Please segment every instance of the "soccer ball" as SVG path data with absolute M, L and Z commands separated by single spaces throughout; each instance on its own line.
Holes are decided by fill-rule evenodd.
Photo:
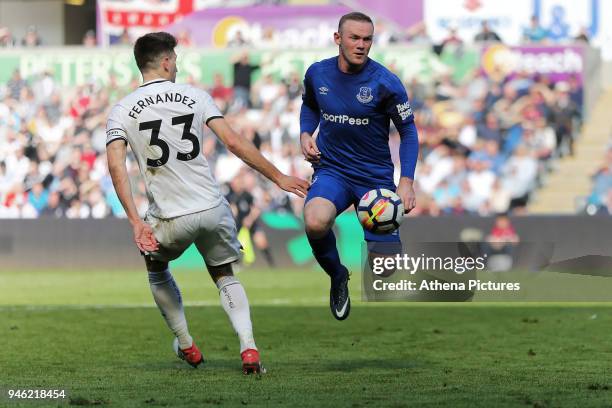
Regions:
M 361 224 L 366 230 L 376 234 L 388 234 L 398 229 L 402 221 L 404 212 L 404 206 L 399 196 L 392 191 L 382 188 L 378 188 L 369 191 L 363 195 L 359 203 L 358 210 L 358 217 Z

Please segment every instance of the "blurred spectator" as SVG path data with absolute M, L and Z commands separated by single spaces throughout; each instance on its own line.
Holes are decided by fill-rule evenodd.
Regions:
M 499 36 L 495 31 L 491 30 L 487 21 L 483 19 L 481 26 L 481 31 L 474 36 L 474 42 L 478 43 L 487 42 L 501 42 L 501 38 Z
M 458 88 L 454 83 L 451 74 L 444 74 L 440 79 L 436 85 L 436 99 L 439 101 L 444 101 L 454 99 L 458 96 Z
M 234 91 L 231 87 L 226 86 L 223 75 L 219 73 L 216 73 L 213 78 L 213 85 L 209 92 L 214 100 L 222 102 L 218 104 L 222 111 L 224 110 L 224 107 L 228 107 L 232 100 L 233 99 Z
M 494 225 L 486 239 L 485 253 L 488 255 L 487 264 L 488 269 L 492 271 L 508 271 L 512 266 L 513 261 L 512 257 L 515 248 L 519 241 L 519 237 L 512 225 L 507 215 L 497 215 Z
M 424 22 L 420 22 L 411 27 L 407 31 L 406 41 L 413 45 L 428 46 L 432 46 L 432 41 L 427 32 L 427 28 Z
M 502 182 L 498 177 L 495 181 L 492 187 L 491 193 L 488 204 L 488 207 L 491 213 L 497 214 L 506 213 L 509 211 L 512 198 L 509 191 L 504 188 Z
M 96 35 L 94 30 L 88 30 L 84 35 L 82 42 L 82 45 L 89 48 L 96 47 L 97 45 L 97 40 Z
M 568 78 L 569 92 L 571 100 L 577 108 L 583 105 L 583 89 L 579 79 L 576 75 L 573 75 Z
M 42 40 L 35 26 L 31 25 L 32 26 L 29 26 L 25 35 L 21 42 L 22 46 L 29 47 L 36 47 L 42 45 Z
M 529 26 L 523 30 L 523 39 L 525 42 L 538 43 L 542 42 L 546 40 L 548 36 L 547 30 L 540 25 L 538 17 L 534 15 L 531 18 Z
M 54 191 L 49 194 L 47 205 L 40 213 L 39 211 L 39 216 L 44 217 L 59 218 L 63 218 L 65 215 L 65 209 L 61 204 L 61 197 L 59 191 Z
M 110 45 L 125 46 L 133 44 L 127 27 L 125 27 L 119 36 L 111 36 L 110 41 Z
M 485 123 L 477 126 L 477 132 L 478 138 L 485 140 L 490 140 L 494 141 L 499 144 L 502 140 L 502 132 L 499 126 L 499 119 L 492 113 L 488 113 L 485 118 Z
M 604 203 L 600 206 L 599 207 L 597 213 L 599 215 L 605 215 L 609 216 L 612 215 L 612 188 L 608 190 Z
M 235 35 L 228 41 L 227 46 L 230 47 L 244 47 L 250 45 L 250 43 L 244 36 L 242 32 L 243 31 L 236 31 Z
M 540 117 L 535 122 L 535 128 L 525 128 L 524 135 L 523 133 L 524 142 L 529 149 L 534 152 L 537 158 L 543 162 L 545 162 L 552 158 L 556 149 L 556 137 L 555 132 L 552 127 L 548 125 L 544 117 Z
M 591 215 L 599 213 L 599 214 L 609 212 L 612 208 L 612 147 L 608 147 L 603 163 L 592 176 L 593 187 L 590 195 L 587 200 L 586 211 Z
M 268 240 L 264 230 L 261 227 L 260 217 L 262 210 L 258 201 L 263 200 L 263 192 L 258 190 L 257 176 L 252 171 L 245 168 L 226 186 L 227 191 L 226 198 L 230 204 L 236 223 L 237 230 L 244 236 L 246 234 L 251 238 L 256 248 L 263 253 L 269 267 L 274 267 L 275 263 L 271 252 L 269 248 Z
M 578 34 L 574 37 L 574 41 L 582 43 L 586 45 L 590 44 L 589 43 L 589 33 L 587 28 L 582 26 Z
M 442 49 L 449 45 L 454 46 L 459 46 L 463 44 L 463 40 L 459 37 L 457 28 L 453 27 L 449 28 L 449 29 L 447 37 L 444 38 L 441 44 Z
M 469 115 L 464 118 L 464 121 L 458 136 L 458 140 L 461 145 L 469 149 L 476 143 L 477 135 L 477 129 L 476 129 L 474 117 Z
M 567 82 L 558 82 L 555 86 L 554 102 L 550 108 L 550 116 L 557 138 L 557 145 L 560 150 L 560 154 L 564 155 L 568 154 L 573 155 L 574 130 L 575 121 L 580 119 L 581 115 L 579 108 L 571 99 L 569 93 L 570 89 Z
M 264 27 L 263 33 L 261 38 L 256 45 L 256 46 L 264 48 L 276 48 L 280 45 L 278 36 L 276 31 L 274 27 Z
M 48 191 L 43 187 L 42 183 L 38 182 L 38 183 L 34 184 L 28 194 L 28 201 L 36 211 L 38 215 L 46 208 L 48 203 L 49 195 Z
M 523 209 L 527 204 L 530 192 L 534 189 L 538 170 L 538 164 L 534 156 L 525 145 L 521 144 L 517 148 L 513 156 L 508 159 L 502 169 L 503 182 L 503 186 L 510 194 L 512 199 L 510 205 L 511 209 L 519 208 Z
M 436 188 L 433 192 L 432 196 L 435 201 L 436 205 L 440 208 L 442 212 L 447 214 L 452 213 L 455 206 L 456 200 L 460 197 L 461 191 L 459 184 L 452 184 L 447 181 L 447 179 L 443 179 Z
M 494 244 L 501 244 L 502 246 L 506 244 L 517 244 L 519 241 L 519 237 L 511 223 L 509 217 L 506 215 L 498 215 L 495 220 L 494 226 L 493 227 L 487 238 L 487 242 Z
M 283 80 L 284 83 L 287 89 L 287 95 L 290 100 L 296 99 L 297 98 L 301 98 L 303 91 L 303 86 L 302 81 L 297 72 L 293 71 L 289 76 L 289 78 Z
M 0 47 L 4 48 L 8 48 L 13 47 L 16 45 L 16 41 L 9 29 L 8 27 L 0 27 Z
M 178 33 L 176 37 L 178 45 L 185 47 L 192 47 L 196 44 L 195 43 L 192 38 L 191 33 L 188 29 L 183 29 Z
M 251 81 L 251 77 L 253 72 L 260 68 L 260 65 L 250 64 L 248 52 L 245 51 L 233 59 L 233 70 L 234 80 L 233 85 L 235 97 L 237 101 L 241 106 L 246 107 L 250 105 Z
M 7 87 L 9 91 L 9 96 L 15 100 L 19 100 L 22 90 L 26 87 L 26 83 L 21 76 L 20 70 L 16 69 L 7 83 Z
M 269 106 L 280 97 L 282 92 L 281 88 L 281 84 L 277 83 L 270 74 L 266 74 L 262 79 L 257 85 L 256 99 L 258 106 L 265 105 Z
M 399 41 L 398 34 L 390 27 L 388 23 L 380 19 L 375 22 L 376 30 L 376 34 L 374 37 L 374 42 L 376 47 L 380 46 L 382 47 L 397 43 Z

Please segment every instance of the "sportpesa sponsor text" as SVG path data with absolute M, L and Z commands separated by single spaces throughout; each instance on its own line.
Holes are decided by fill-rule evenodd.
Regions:
M 331 114 L 321 111 L 321 116 L 323 120 L 329 122 L 342 124 L 346 124 L 360 126 L 364 126 L 369 125 L 369 118 L 355 118 L 347 115 L 343 115 L 339 114 L 337 115 Z

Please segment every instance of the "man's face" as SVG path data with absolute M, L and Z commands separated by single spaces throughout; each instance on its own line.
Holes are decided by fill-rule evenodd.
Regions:
M 372 43 L 374 30 L 373 25 L 368 22 L 360 21 L 348 20 L 343 23 L 339 33 L 334 33 L 334 37 L 335 43 L 339 46 L 341 55 L 350 65 L 361 65 L 366 62 Z

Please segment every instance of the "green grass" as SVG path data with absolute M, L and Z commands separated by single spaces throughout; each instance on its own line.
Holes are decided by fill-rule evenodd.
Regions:
M 0 389 L 17 388 L 66 388 L 73 404 L 119 407 L 285 406 L 500 407 L 612 407 L 612 382 L 610 378 L 612 309 L 604 305 L 569 305 L 449 304 L 363 304 L 356 296 L 351 317 L 345 322 L 335 322 L 325 304 L 327 284 L 321 272 L 244 272 L 239 275 L 251 299 L 256 338 L 268 371 L 267 375 L 246 377 L 241 374 L 237 341 L 221 308 L 214 287 L 205 273 L 177 272 L 176 277 L 184 292 L 191 332 L 201 345 L 208 361 L 204 368 L 195 370 L 172 356 L 170 335 L 150 297 L 144 272 L 22 272 L 0 273 Z M 2 395 L 0 406 L 55 406 L 59 403 L 9 402 Z M 353 293 L 358 294 L 358 277 L 352 279 Z

